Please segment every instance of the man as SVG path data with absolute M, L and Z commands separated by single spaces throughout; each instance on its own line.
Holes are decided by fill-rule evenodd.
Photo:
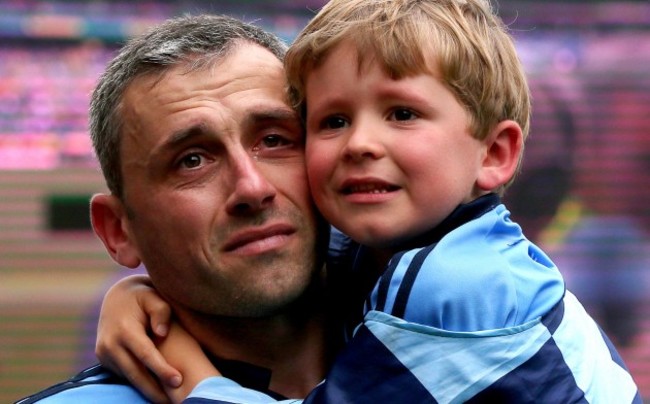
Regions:
M 281 59 L 286 49 L 278 39 L 260 29 L 227 17 L 204 16 L 173 19 L 130 41 L 108 67 L 92 96 L 90 121 L 92 141 L 111 194 L 94 195 L 91 202 L 92 226 L 114 261 L 130 268 L 145 264 L 154 287 L 171 305 L 178 321 L 213 357 L 221 359 L 218 365 L 223 374 L 245 386 L 287 397 L 302 397 L 322 380 L 329 365 L 328 351 L 333 348 L 327 336 L 323 309 L 322 250 L 326 242 L 317 238 L 322 221 L 315 214 L 308 191 L 303 162 L 302 128 L 294 111 L 285 101 L 285 79 Z M 99 366 L 85 371 L 71 379 L 21 402 L 137 402 L 146 400 L 132 386 Z

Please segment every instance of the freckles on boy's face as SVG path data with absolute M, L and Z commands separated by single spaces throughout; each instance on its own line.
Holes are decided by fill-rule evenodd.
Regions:
M 359 70 L 356 48 L 345 42 L 335 48 L 320 65 L 310 71 L 306 78 L 307 120 L 306 160 L 309 180 L 315 202 L 325 217 L 335 226 L 361 243 L 380 248 L 387 247 L 419 234 L 437 225 L 459 204 L 475 198 L 475 185 L 485 146 L 469 134 L 469 114 L 437 77 L 425 73 L 398 79 L 391 78 L 379 63 L 368 58 Z

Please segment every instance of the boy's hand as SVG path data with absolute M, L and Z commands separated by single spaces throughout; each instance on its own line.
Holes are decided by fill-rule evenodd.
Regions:
M 114 372 L 123 376 L 149 399 L 155 402 L 168 402 L 167 397 L 156 377 L 165 385 L 176 387 L 182 384 L 182 375 L 167 363 L 150 338 L 148 332 L 162 339 L 168 334 L 171 312 L 171 308 L 157 293 L 152 287 L 149 277 L 144 275 L 133 275 L 119 281 L 109 289 L 103 301 L 98 326 L 96 353 L 100 363 Z
M 164 387 L 172 403 L 181 403 L 191 392 L 198 383 L 209 377 L 221 375 L 209 360 L 196 340 L 176 322 L 173 322 L 169 331 L 169 335 L 165 338 L 157 338 L 157 345 L 161 352 L 170 364 L 179 370 L 183 376 L 183 383 L 177 388 Z

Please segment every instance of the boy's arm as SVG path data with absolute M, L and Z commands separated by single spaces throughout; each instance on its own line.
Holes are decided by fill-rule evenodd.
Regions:
M 167 396 L 153 375 L 159 378 L 165 385 L 178 386 L 181 382 L 181 374 L 168 364 L 157 349 L 149 336 L 149 332 L 163 338 L 167 333 L 171 312 L 170 307 L 156 292 L 151 285 L 149 277 L 144 275 L 134 275 L 122 279 L 112 286 L 106 294 L 103 302 L 98 325 L 98 334 L 96 346 L 96 353 L 102 365 L 125 378 L 148 398 L 154 402 L 167 402 Z
M 180 371 L 183 381 L 179 386 L 175 387 L 163 386 L 172 403 L 179 403 L 184 400 L 199 382 L 205 379 L 216 376 L 220 376 L 220 374 L 207 357 L 196 340 L 190 335 L 177 323 L 173 322 L 170 327 L 168 335 L 164 338 L 156 338 L 156 345 L 169 364 Z
M 171 326 L 167 337 L 156 342 L 158 348 L 168 362 L 180 371 L 183 377 L 183 383 L 177 388 L 164 387 L 166 392 L 172 403 L 214 402 L 223 404 L 236 403 L 250 404 L 283 403 L 299 403 L 303 400 L 289 400 L 279 401 L 261 392 L 244 387 L 229 379 L 221 376 L 219 372 L 209 360 L 196 340 L 183 329 L 179 324 L 174 322 Z
M 200 403 L 202 404 L 212 402 L 223 404 L 266 404 L 270 403 L 281 404 L 298 404 L 304 401 L 299 399 L 276 400 L 269 396 L 258 391 L 246 388 L 229 379 L 222 377 L 211 377 L 201 381 L 183 403 L 185 404 Z

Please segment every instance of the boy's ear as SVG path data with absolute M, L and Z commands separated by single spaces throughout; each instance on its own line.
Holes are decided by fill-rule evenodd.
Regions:
M 486 148 L 486 153 L 484 157 L 477 181 L 477 186 L 484 191 L 492 191 L 507 183 L 515 174 L 518 167 L 519 159 L 523 146 L 523 134 L 519 124 L 511 120 L 502 121 L 492 130 L 484 141 Z
M 113 260 L 122 265 L 129 268 L 135 268 L 139 266 L 141 262 L 138 251 L 131 236 L 129 228 L 129 222 L 124 204 L 115 195 L 101 194 L 97 194 L 92 197 L 90 204 L 91 223 L 94 230 L 97 235 L 102 241 Z

